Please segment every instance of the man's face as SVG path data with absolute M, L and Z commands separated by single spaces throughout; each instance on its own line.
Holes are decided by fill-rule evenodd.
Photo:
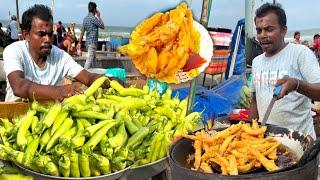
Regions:
M 271 56 L 275 54 L 281 50 L 284 41 L 284 37 L 286 33 L 287 29 L 286 27 L 282 27 L 278 22 L 278 18 L 276 14 L 272 12 L 269 13 L 268 13 L 264 16 L 256 19 L 255 23 L 256 23 L 257 38 L 261 45 L 263 51 L 266 52 L 266 56 Z
M 30 51 L 34 52 L 35 53 L 39 56 L 41 57 L 45 57 L 49 55 L 50 54 L 53 42 L 53 25 L 51 21 L 47 22 L 42 20 L 38 18 L 33 18 L 30 32 L 26 32 L 26 39 L 28 40 L 29 44 Z

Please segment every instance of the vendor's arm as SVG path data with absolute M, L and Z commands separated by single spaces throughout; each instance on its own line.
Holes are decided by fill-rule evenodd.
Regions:
M 256 93 L 254 93 L 256 92 L 252 93 L 252 97 L 249 114 L 249 118 L 250 120 L 255 119 L 259 119 L 259 116 L 257 106 L 256 97 Z
M 276 86 L 283 84 L 283 86 L 281 94 L 279 98 L 281 98 L 285 95 L 292 91 L 294 91 L 296 90 L 297 92 L 306 96 L 313 100 L 318 101 L 320 101 L 320 83 L 309 83 L 305 81 L 300 80 L 293 78 L 282 78 L 284 79 L 279 79 L 276 84 Z
M 96 11 L 96 15 L 97 19 L 95 19 L 94 18 L 93 23 L 99 27 L 99 28 L 104 29 L 104 24 L 100 16 L 100 13 L 97 9 Z
M 74 78 L 78 81 L 89 87 L 95 80 L 102 76 L 103 75 L 88 72 L 88 71 L 84 69 Z M 113 77 L 108 77 L 110 81 L 111 80 L 115 80 L 119 82 L 119 83 L 125 87 L 128 87 L 128 85 L 124 83 L 124 82 L 117 78 Z M 104 85 L 103 83 L 103 88 L 105 88 L 106 89 L 110 87 L 110 85 L 109 81 L 105 81 Z
M 298 68 L 297 68 L 302 77 L 301 79 L 291 77 L 279 79 L 276 84 L 276 86 L 283 84 L 282 93 L 281 91 L 280 98 L 281 98 L 285 95 L 293 91 L 297 91 L 297 92 L 306 96 L 313 100 L 318 101 L 320 100 L 320 67 L 316 57 L 315 56 L 313 52 L 306 47 L 303 46 L 304 49 L 301 50 L 299 55 L 298 64 Z
M 13 71 L 7 76 L 10 84 L 13 91 L 14 95 L 23 98 L 27 98 L 31 100 L 35 98 L 38 100 L 54 100 L 61 101 L 65 98 L 82 92 L 82 89 L 73 85 L 54 86 L 50 85 L 41 85 L 30 81 L 26 79 L 25 80 L 24 73 L 21 71 Z
M 78 81 L 89 87 L 95 80 L 102 76 L 103 75 L 92 73 L 90 73 L 86 70 L 84 69 L 74 78 Z M 109 88 L 110 86 L 109 81 L 105 81 L 104 86 L 104 88 Z

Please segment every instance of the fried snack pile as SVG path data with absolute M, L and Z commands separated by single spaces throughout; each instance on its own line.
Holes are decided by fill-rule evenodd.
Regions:
M 187 7 L 186 3 L 182 3 L 174 9 L 164 13 L 157 13 L 139 24 L 131 34 L 130 43 L 119 48 L 118 51 L 122 54 L 129 56 L 132 60 L 134 65 L 140 72 L 148 77 L 151 77 L 169 83 L 178 83 L 176 73 L 184 67 L 191 52 L 195 53 L 199 53 L 200 43 L 200 33 L 193 28 L 193 22 L 192 11 Z
M 241 122 L 222 131 L 215 133 L 210 136 L 205 131 L 197 132 L 195 136 L 191 135 L 183 135 L 183 137 L 194 140 L 193 146 L 195 150 L 194 159 L 194 164 L 193 169 L 202 171 L 208 173 L 214 173 L 211 164 L 214 163 L 219 166 L 222 172 L 222 175 L 237 175 L 240 173 L 246 173 L 252 170 L 260 168 L 261 166 L 265 167 L 269 171 L 274 171 L 278 169 L 277 165 L 274 163 L 277 158 L 277 148 L 281 143 L 270 137 L 263 138 L 267 127 L 265 126 L 260 127 L 255 119 L 250 126 L 250 124 Z

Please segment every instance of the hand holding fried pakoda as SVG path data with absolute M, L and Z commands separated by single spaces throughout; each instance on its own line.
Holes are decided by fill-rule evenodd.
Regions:
M 186 64 L 191 53 L 199 53 L 200 45 L 200 34 L 193 26 L 193 21 L 192 12 L 185 3 L 182 3 L 174 9 L 165 13 L 157 13 L 141 23 L 135 29 L 131 34 L 130 43 L 119 48 L 118 51 L 122 54 L 129 56 L 132 60 L 133 63 L 140 72 L 148 77 L 156 78 L 156 79 L 170 83 L 178 83 L 177 72 L 182 70 L 182 69 Z M 199 71 L 192 71 L 192 75 L 194 75 Z

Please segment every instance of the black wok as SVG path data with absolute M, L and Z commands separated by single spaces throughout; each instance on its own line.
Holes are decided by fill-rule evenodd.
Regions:
M 248 174 L 241 174 L 236 177 L 242 176 L 246 176 L 252 174 L 258 175 L 267 174 L 278 173 L 282 171 L 289 171 L 303 166 L 316 159 L 316 157 L 319 151 L 320 145 L 319 143 L 315 143 L 309 135 L 305 135 L 299 132 L 276 126 L 272 125 L 268 125 L 267 130 L 265 134 L 267 136 L 271 136 L 279 141 L 287 148 L 295 154 L 297 159 L 293 162 L 287 164 L 283 163 L 279 170 L 271 172 L 261 171 L 255 171 Z M 190 169 L 187 160 L 189 155 L 194 153 L 194 151 L 191 140 L 183 138 L 171 146 L 169 153 L 169 158 L 170 162 L 175 164 L 175 166 L 180 166 L 186 169 Z M 304 152 L 314 152 L 312 153 L 308 153 L 304 154 Z M 301 163 L 300 159 L 303 160 Z

